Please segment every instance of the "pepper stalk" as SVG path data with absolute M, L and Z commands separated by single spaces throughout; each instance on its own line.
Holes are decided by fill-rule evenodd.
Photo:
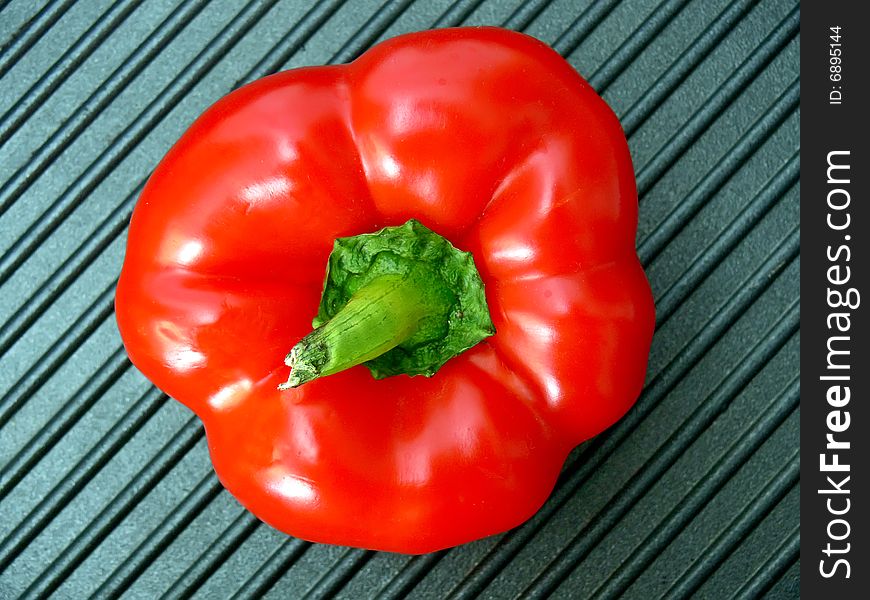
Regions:
M 292 369 L 289 379 L 279 389 L 294 388 L 318 378 L 334 374 L 363 363 L 377 379 L 399 374 L 431 376 L 450 359 L 495 333 L 486 302 L 482 281 L 470 253 L 460 251 L 444 238 L 412 219 L 401 226 L 385 228 L 376 233 L 338 239 L 330 256 L 319 312 L 313 323 L 314 329 L 292 348 L 284 361 Z

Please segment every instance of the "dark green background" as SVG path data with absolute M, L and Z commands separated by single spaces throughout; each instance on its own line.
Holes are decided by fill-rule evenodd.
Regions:
M 52 592 L 59 598 L 111 597 L 270 597 L 410 597 L 557 598 L 691 596 L 715 598 L 798 596 L 799 133 L 798 10 L 795 0 L 584 1 L 337 1 L 215 2 L 152 0 L 22 1 L 0 2 L 0 416 L 0 598 Z M 222 490 L 212 472 L 200 424 L 183 406 L 160 395 L 125 359 L 112 314 L 113 285 L 123 258 L 126 223 L 140 186 L 165 151 L 206 107 L 240 83 L 283 68 L 350 60 L 374 42 L 403 32 L 462 24 L 499 24 L 524 31 L 554 46 L 600 91 L 622 120 L 629 137 L 641 194 L 638 244 L 658 302 L 658 324 L 645 393 L 625 420 L 573 454 L 551 499 L 534 519 L 511 533 L 419 558 L 302 543 L 259 524 Z

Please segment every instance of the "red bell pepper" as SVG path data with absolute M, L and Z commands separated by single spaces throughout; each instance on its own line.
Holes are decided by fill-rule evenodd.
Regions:
M 528 36 L 494 28 L 461 28 L 403 35 L 378 45 L 348 65 L 298 69 L 266 77 L 227 95 L 197 120 L 161 162 L 143 192 L 133 216 L 116 301 L 118 325 L 132 362 L 161 389 L 186 405 L 203 419 L 215 470 L 224 486 L 258 517 L 280 530 L 307 540 L 408 553 L 430 552 L 507 530 L 531 516 L 548 497 L 569 449 L 613 424 L 634 403 L 643 383 L 654 323 L 652 296 L 635 251 L 637 200 L 630 154 L 617 118 L 589 86 L 556 52 Z M 298 342 L 290 370 L 283 361 L 288 349 Z M 364 246 L 385 236 L 399 246 Z M 399 230 L 424 235 L 423 241 L 397 236 Z M 456 331 L 462 340 L 452 346 L 443 339 Z M 442 265 L 463 263 L 459 276 Z

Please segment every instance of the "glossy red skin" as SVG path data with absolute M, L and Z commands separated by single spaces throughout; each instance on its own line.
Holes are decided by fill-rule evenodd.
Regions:
M 407 553 L 429 552 L 507 530 L 529 518 L 549 495 L 568 451 L 619 419 L 637 398 L 643 382 L 654 322 L 652 295 L 634 250 L 638 200 L 628 148 L 617 118 L 583 79 L 554 51 L 528 36 L 493 28 L 465 28 L 404 35 L 376 46 L 350 65 L 299 69 L 265 78 L 226 96 L 199 118 L 157 167 L 134 212 L 116 302 L 118 324 L 131 359 L 157 386 L 195 411 L 204 421 L 215 470 L 225 487 L 258 517 L 282 531 L 307 540 Z M 334 239 L 403 223 L 412 216 L 472 254 L 483 277 L 496 335 L 454 359 L 432 378 L 398 376 L 376 382 L 363 366 L 286 391 L 276 390 L 289 374 L 282 361 L 289 348 L 308 332 L 317 309 L 326 262 Z

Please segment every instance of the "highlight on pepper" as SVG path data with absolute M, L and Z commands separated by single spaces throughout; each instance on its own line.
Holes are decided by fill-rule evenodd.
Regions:
M 506 531 L 528 519 L 547 500 L 569 450 L 610 426 L 633 405 L 643 385 L 654 324 L 653 298 L 636 252 L 637 193 L 626 139 L 613 112 L 580 75 L 552 49 L 529 36 L 497 28 L 475 27 L 412 33 L 384 41 L 346 65 L 304 68 L 278 73 L 231 92 L 198 118 L 158 165 L 135 207 L 116 296 L 117 323 L 130 359 L 156 386 L 194 411 L 203 420 L 213 465 L 222 484 L 259 519 L 288 534 L 310 541 L 413 554 L 431 552 Z

